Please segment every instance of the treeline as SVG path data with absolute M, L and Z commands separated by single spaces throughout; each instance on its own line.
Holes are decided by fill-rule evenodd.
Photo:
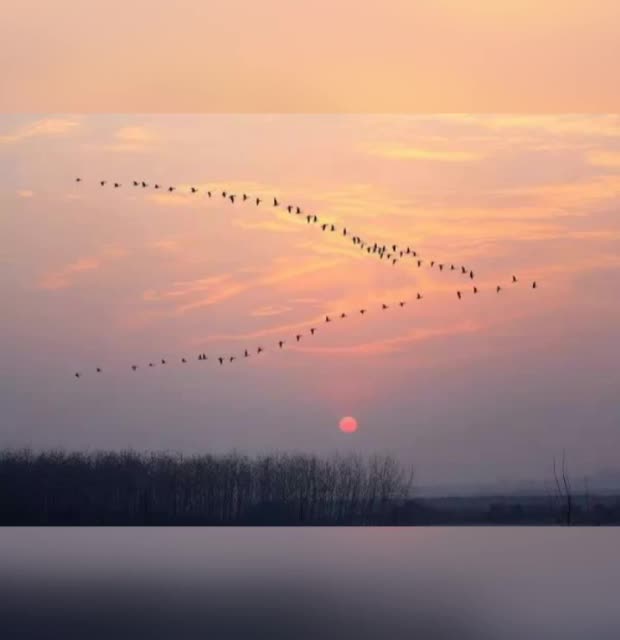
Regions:
M 356 456 L 335 456 L 323 458 L 312 455 L 277 454 L 252 457 L 235 454 L 186 456 L 160 453 L 146 454 L 127 452 L 68 453 L 60 451 L 36 453 L 25 450 L 0 452 L 0 525 L 381 525 L 398 524 L 402 510 L 412 491 L 412 473 L 388 456 L 373 456 L 366 459 Z

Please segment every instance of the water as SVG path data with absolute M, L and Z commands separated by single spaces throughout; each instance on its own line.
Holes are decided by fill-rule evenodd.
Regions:
M 602 639 L 620 637 L 620 609 L 617 605 L 617 588 L 620 576 L 619 533 L 616 529 L 517 528 L 194 528 L 190 529 L 8 528 L 0 531 L 0 617 L 3 621 L 3 638 L 200 638 L 336 638 L 533 639 L 552 637 Z

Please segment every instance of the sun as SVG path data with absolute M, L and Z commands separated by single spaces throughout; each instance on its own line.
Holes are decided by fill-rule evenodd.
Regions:
M 348 434 L 356 432 L 358 428 L 358 423 L 355 417 L 347 416 L 340 419 L 339 427 L 342 432 Z

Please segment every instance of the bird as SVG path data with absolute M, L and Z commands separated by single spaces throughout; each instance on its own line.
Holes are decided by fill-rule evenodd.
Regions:
M 162 359 L 161 362 L 162 365 L 165 365 L 166 364 L 166 360 L 164 359 Z
M 249 357 L 249 354 L 247 349 L 245 349 L 244 353 L 244 357 L 247 357 L 245 358 Z
M 473 293 L 476 294 L 478 293 L 478 290 L 476 286 L 474 286 L 473 289 Z
M 336 230 L 336 228 L 334 224 L 332 224 L 331 227 L 331 232 L 337 231 Z
M 395 257 L 392 261 L 393 267 L 397 262 L 398 261 Z
M 105 182 L 107 181 L 103 180 L 101 182 L 100 180 L 100 185 L 103 186 L 107 183 Z
M 258 206 L 260 204 L 261 200 L 261 199 L 257 197 L 256 200 L 256 206 Z
M 149 185 L 144 181 L 141 182 L 142 188 L 145 188 Z
M 115 182 L 114 184 L 114 188 L 119 188 L 121 185 L 120 184 Z
M 224 361 L 224 358 L 222 357 L 218 357 L 219 364 L 222 365 Z
M 186 363 L 186 361 L 187 363 L 186 358 L 183 357 L 181 360 L 182 363 Z
M 226 198 L 227 194 L 226 195 L 226 191 L 222 191 L 222 197 L 225 198 Z
M 288 213 L 291 213 L 292 211 L 292 206 L 290 205 L 288 205 L 287 208 Z
M 474 277 L 474 275 L 473 271 L 470 271 L 470 279 L 473 279 Z
M 282 348 L 285 343 L 285 341 L 281 340 L 277 343 L 279 344 L 279 348 Z
M 535 280 L 532 284 L 532 288 L 535 289 L 537 288 L 537 284 Z
M 393 245 L 392 246 L 392 250 L 395 252 L 397 249 L 397 245 L 395 244 Z
M 97 367 L 96 370 L 97 373 L 101 373 L 102 369 L 99 367 Z
M 384 310 L 388 309 L 388 304 L 387 306 L 384 302 L 382 305 L 382 309 Z
M 278 202 L 277 198 L 274 197 L 273 200 L 273 206 L 275 207 L 279 206 L 279 202 Z
M 207 192 L 209 198 L 213 197 L 212 196 L 212 192 L 210 191 Z
M 139 187 L 139 182 L 135 180 L 133 180 L 133 186 L 137 187 L 138 185 Z
M 197 189 L 196 188 L 192 186 L 191 188 L 191 192 L 194 193 L 198 192 L 197 191 Z
M 301 214 L 302 212 L 299 206 L 297 206 L 296 209 L 296 214 Z
M 244 202 L 248 199 L 247 193 L 246 195 L 244 192 L 242 197 Z
M 326 323 L 331 322 L 331 320 L 329 316 L 327 316 L 326 315 L 325 320 Z
M 457 291 L 456 293 L 459 300 L 461 299 L 462 295 L 460 291 Z
M 418 269 L 419 268 L 420 268 L 422 264 L 422 260 L 417 260 Z
M 76 372 L 75 375 L 76 378 L 80 378 L 80 373 L 78 372 Z
M 175 189 L 175 187 L 173 186 L 169 186 L 168 189 L 169 192 L 173 192 Z
M 341 319 L 343 319 L 347 317 L 346 314 L 347 313 L 342 312 L 340 316 Z
M 451 271 L 454 271 L 455 270 L 455 266 L 452 264 L 450 268 Z
M 443 264 L 439 264 L 439 267 L 440 271 L 444 271 L 443 270 L 444 265 Z
M 365 309 L 360 309 L 359 312 L 362 316 L 363 315 L 365 314 L 367 310 Z
M 236 196 L 234 194 L 230 194 L 229 196 L 230 202 L 234 204 L 234 201 Z
M 466 274 L 467 272 L 467 271 L 463 265 L 461 268 L 462 274 Z
M 160 185 L 156 183 L 154 186 L 154 187 L 156 190 L 160 189 Z
M 423 299 L 422 298 L 422 295 L 419 293 L 417 293 L 416 299 L 419 300 Z
M 431 268 L 434 266 L 435 262 L 436 261 L 431 261 L 430 264 Z
M 498 294 L 501 290 L 501 286 L 499 285 L 497 285 L 496 290 L 496 291 Z
M 299 342 L 302 337 L 302 335 L 301 334 L 297 334 L 296 337 L 296 341 Z
M 234 356 L 230 356 L 229 358 L 229 362 L 231 363 L 237 358 Z
M 514 274 L 512 277 L 512 282 L 515 283 L 518 281 L 516 276 Z
M 400 307 L 404 307 L 406 303 L 405 301 L 400 301 L 399 304 Z
M 205 353 L 202 354 L 203 358 L 201 359 L 206 360 L 207 360 L 207 357 Z
M 315 335 L 314 334 L 316 330 L 315 328 L 310 328 L 310 331 L 311 335 Z
M 76 182 L 81 182 L 81 178 L 79 177 L 77 177 L 76 180 Z
M 311 215 L 307 215 L 306 218 L 309 225 L 311 221 L 312 220 L 312 216 Z
M 132 370 L 135 371 L 137 370 L 137 365 L 132 365 Z
M 149 363 L 149 367 L 153 367 L 154 366 L 153 363 Z
M 262 347 L 258 347 L 257 350 L 257 354 L 261 354 L 259 353 L 263 352 L 263 348 Z
M 321 227 L 322 231 L 325 231 L 328 225 L 326 224 L 322 224 Z

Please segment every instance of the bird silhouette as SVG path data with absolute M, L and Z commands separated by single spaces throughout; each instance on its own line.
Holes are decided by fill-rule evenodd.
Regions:
M 288 205 L 287 208 L 288 213 L 291 213 L 292 211 L 292 206 L 290 205 Z
M 461 267 L 462 274 L 466 274 L 467 272 L 464 266 Z
M 282 348 L 285 343 L 285 341 L 281 340 L 277 343 L 279 344 L 279 348 Z
M 431 261 L 430 264 L 431 268 L 434 266 L 435 262 L 436 261 Z
M 456 293 L 459 300 L 461 299 L 462 295 L 460 291 L 457 291 Z
M 175 187 L 171 186 L 169 186 L 168 189 L 169 192 L 173 192 L 175 189 Z
M 114 186 L 114 188 L 119 188 L 121 186 L 120 183 L 116 183 L 115 181 Z
M 316 330 L 316 328 L 310 328 L 310 331 L 311 335 L 315 335 L 314 334 Z
M 443 270 L 444 265 L 443 264 L 439 264 L 439 267 L 440 271 L 444 271 Z
M 347 313 L 342 312 L 340 316 L 341 319 L 343 319 L 347 317 L 346 314 Z
M 387 306 L 384 302 L 382 305 L 382 308 L 383 310 L 387 310 L 389 308 L 388 305 Z
M 142 181 L 141 184 L 142 188 L 145 188 L 149 185 L 144 181 Z
M 223 357 L 218 357 L 219 364 L 222 365 L 223 365 L 224 359 Z
M 476 286 L 474 286 L 473 289 L 473 293 L 476 294 L 478 293 L 478 290 Z
M 101 373 L 102 369 L 99 367 L 97 367 L 96 370 L 97 373 Z
M 80 378 L 80 373 L 78 372 L 76 372 L 75 375 L 76 378 Z
M 194 187 L 192 185 L 191 189 L 191 193 L 196 193 L 198 190 Z
M 133 180 L 133 186 L 137 187 L 138 185 L 139 187 L 139 182 L 135 180 Z
M 77 177 L 76 180 L 76 182 L 81 182 L 81 178 L 79 177 Z
M 423 299 L 422 298 L 422 295 L 419 293 L 417 293 L 416 299 L 419 300 Z
M 136 371 L 137 369 L 137 365 L 132 365 L 132 367 L 131 367 L 133 371 Z
M 362 316 L 363 315 L 366 313 L 366 309 L 360 309 L 359 312 Z
M 154 186 L 154 189 L 158 190 L 159 188 L 160 190 L 160 185 L 156 183 Z
M 149 363 L 149 367 L 153 367 L 155 365 L 153 363 Z
M 237 358 L 234 356 L 230 356 L 229 358 L 229 362 L 231 363 Z
M 181 360 L 182 363 L 186 363 L 186 361 L 187 363 L 186 358 L 183 357 Z
M 101 182 L 100 180 L 100 185 L 103 186 L 105 186 L 106 182 L 107 181 L 103 180 Z
M 226 191 L 222 191 L 222 197 L 225 198 L 226 198 L 227 194 Z
M 473 279 L 474 277 L 474 272 L 472 271 L 470 271 L 470 279 Z
M 207 191 L 208 197 L 210 198 L 212 197 L 212 193 L 211 191 Z
M 244 353 L 244 357 L 247 357 L 245 358 L 249 357 L 249 354 L 247 349 L 245 349 Z
M 400 301 L 399 304 L 400 307 L 404 307 L 406 303 L 405 301 Z
M 321 227 L 322 231 L 325 231 L 328 225 L 326 224 L 322 224 Z
M 257 197 L 256 200 L 256 206 L 258 206 L 260 204 L 261 200 L 261 199 Z
M 455 266 L 452 264 L 450 268 L 451 271 L 454 271 L 455 270 Z
M 301 334 L 297 334 L 296 337 L 296 341 L 299 342 L 301 340 L 302 336 Z
M 229 196 L 230 202 L 234 204 L 235 198 L 236 196 L 234 194 L 230 194 Z
M 244 202 L 248 199 L 248 198 L 247 194 L 243 193 L 242 198 Z
M 329 316 L 327 316 L 326 315 L 325 320 L 326 323 L 331 322 L 331 320 Z
M 274 196 L 273 201 L 273 206 L 275 207 L 279 206 L 279 202 L 278 201 Z
M 515 283 L 518 281 L 516 276 L 514 274 L 512 277 L 512 282 Z
M 309 225 L 311 221 L 312 220 L 312 216 L 311 215 L 307 215 L 306 218 Z
M 537 284 L 535 280 L 532 284 L 532 288 L 535 289 L 537 288 Z
M 298 206 L 296 206 L 296 214 L 298 215 L 302 213 L 302 211 L 300 207 Z
M 261 354 L 259 353 L 263 352 L 263 348 L 262 347 L 258 347 L 257 350 L 257 354 Z
M 419 268 L 422 266 L 422 260 L 417 260 L 418 269 Z
M 496 290 L 496 291 L 498 294 L 501 290 L 501 286 L 499 285 L 497 285 Z
M 165 365 L 166 364 L 166 360 L 164 359 L 162 359 L 161 362 L 162 365 Z

